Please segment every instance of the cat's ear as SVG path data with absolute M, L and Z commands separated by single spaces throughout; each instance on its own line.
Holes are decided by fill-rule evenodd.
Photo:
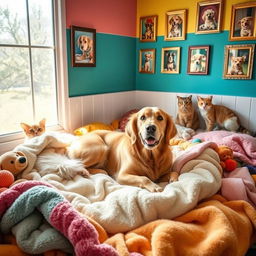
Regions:
M 180 99 L 181 97 L 177 95 L 177 99 Z
M 23 123 L 20 123 L 21 126 L 25 133 L 31 128 L 31 126 L 27 124 Z
M 43 119 L 39 122 L 39 126 L 41 127 L 45 127 L 46 119 L 45 118 Z

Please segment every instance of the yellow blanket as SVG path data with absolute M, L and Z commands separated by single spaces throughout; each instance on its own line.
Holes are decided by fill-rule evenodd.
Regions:
M 219 195 L 215 195 L 211 199 L 200 204 L 193 210 L 173 220 L 168 220 L 164 219 L 151 222 L 125 234 L 120 233 L 108 238 L 105 242 L 115 247 L 121 256 L 128 256 L 130 252 L 137 252 L 147 256 L 179 256 L 177 255 L 187 256 L 243 256 L 246 252 L 255 238 L 256 218 L 256 210 L 248 203 L 244 201 L 227 201 Z

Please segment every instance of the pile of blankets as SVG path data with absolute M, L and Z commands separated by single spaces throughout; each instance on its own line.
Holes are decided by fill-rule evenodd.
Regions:
M 119 185 L 110 177 L 102 173 L 92 175 L 88 178 L 77 175 L 71 180 L 66 180 L 55 174 L 39 175 L 40 171 L 33 169 L 36 165 L 38 156 L 50 148 L 60 148 L 68 146 L 73 137 L 46 133 L 33 141 L 20 145 L 15 149 L 24 152 L 29 161 L 29 165 L 20 178 L 35 180 L 23 182 L 0 194 L 0 229 L 3 234 L 12 233 L 16 238 L 19 247 L 24 251 L 30 254 L 42 253 L 46 251 L 57 249 L 67 253 L 75 252 L 76 255 L 151 255 L 225 255 L 240 256 L 244 255 L 254 240 L 256 224 L 256 211 L 252 204 L 243 200 L 229 201 L 217 193 L 221 191 L 223 180 L 218 156 L 215 150 L 216 144 L 211 142 L 202 143 L 192 147 L 176 159 L 173 168 L 180 173 L 179 181 L 169 184 L 161 184 L 164 188 L 163 192 L 153 193 L 141 188 Z

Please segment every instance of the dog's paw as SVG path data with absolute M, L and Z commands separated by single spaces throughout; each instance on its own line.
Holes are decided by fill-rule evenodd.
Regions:
M 177 181 L 178 181 L 178 176 L 180 175 L 176 172 L 171 172 L 170 177 L 169 183 L 171 183 Z
M 77 175 L 80 175 L 86 178 L 87 178 L 91 175 L 90 174 L 87 169 L 85 169 L 77 171 Z
M 163 188 L 156 184 L 152 182 L 152 183 L 145 185 L 145 189 L 146 189 L 151 192 L 159 192 L 163 191 Z

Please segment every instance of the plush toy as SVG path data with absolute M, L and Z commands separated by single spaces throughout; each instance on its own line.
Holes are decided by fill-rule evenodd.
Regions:
M 119 120 L 114 120 L 110 125 L 99 122 L 95 122 L 81 127 L 74 130 L 74 134 L 78 136 L 80 136 L 89 132 L 96 130 L 108 130 L 113 131 L 118 129 L 119 125 Z
M 21 172 L 27 167 L 28 163 L 27 159 L 24 153 L 19 151 L 15 152 L 16 151 L 9 151 L 0 156 L 0 170 L 7 170 L 9 171 L 15 176 Z
M 222 145 L 217 148 L 217 152 L 220 158 L 220 165 L 222 166 L 223 170 L 228 171 L 232 171 L 237 168 L 238 164 L 233 158 L 233 153 L 232 149 L 224 145 Z

